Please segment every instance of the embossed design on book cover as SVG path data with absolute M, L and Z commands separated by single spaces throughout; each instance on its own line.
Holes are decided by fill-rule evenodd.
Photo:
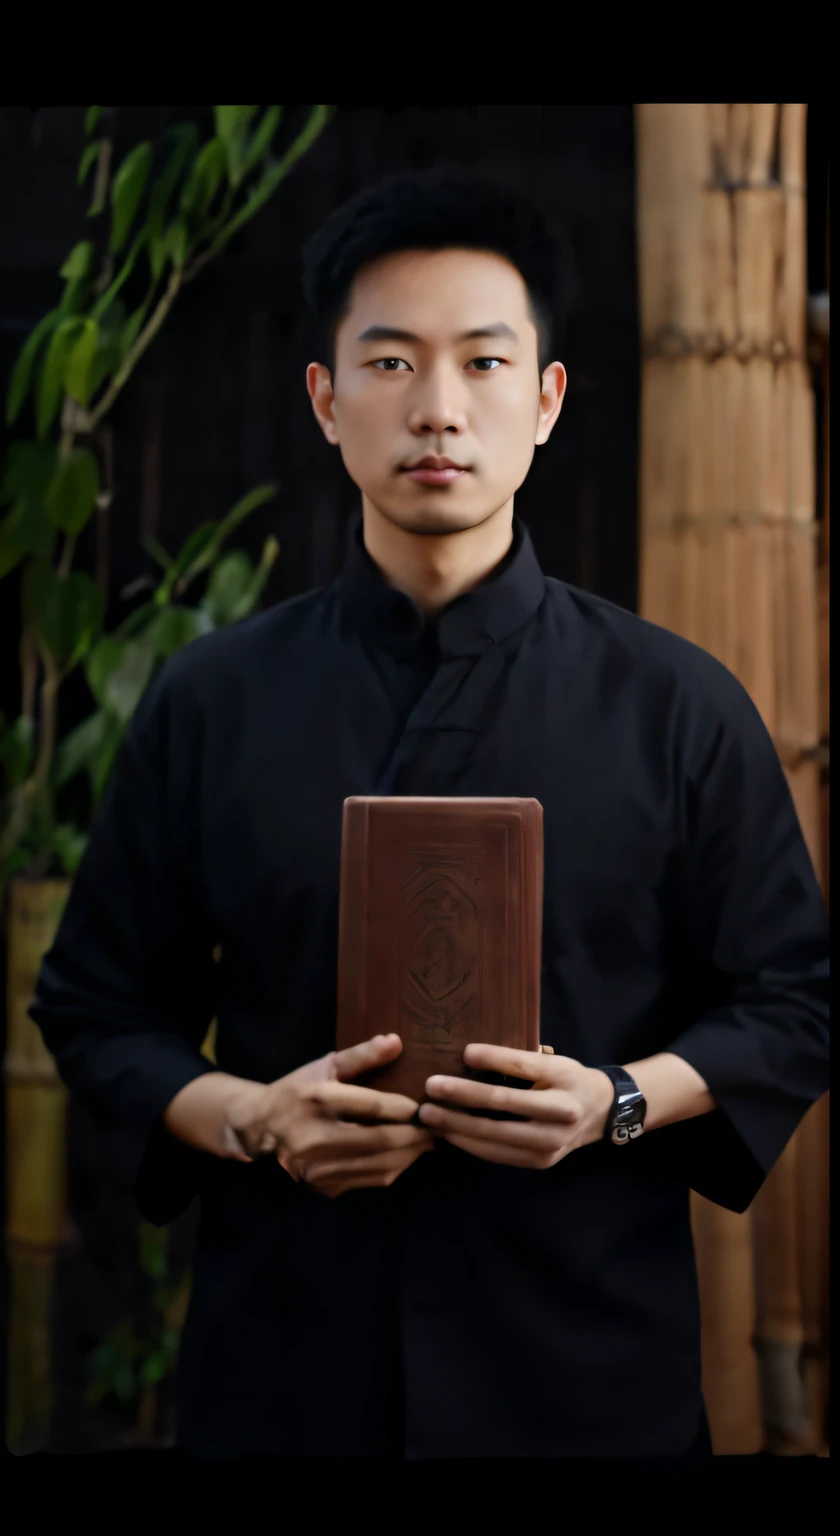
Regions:
M 484 848 L 475 844 L 464 847 L 426 845 L 407 850 L 414 864 L 413 872 L 401 889 L 402 910 L 399 927 L 399 1004 L 401 1017 L 419 1027 L 428 1040 L 467 1035 L 477 1022 L 477 1001 L 480 994 L 482 923 L 476 888 L 483 883 Z

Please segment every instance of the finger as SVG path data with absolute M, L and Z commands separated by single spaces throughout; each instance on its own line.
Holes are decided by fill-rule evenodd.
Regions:
M 433 1139 L 428 1137 L 425 1144 L 398 1152 L 384 1152 L 365 1157 L 348 1158 L 308 1164 L 304 1176 L 308 1183 L 321 1183 L 358 1174 L 380 1174 L 396 1171 L 402 1171 L 435 1146 Z
M 366 1071 L 395 1059 L 402 1052 L 402 1043 L 400 1037 L 395 1032 L 385 1035 L 379 1035 L 368 1040 L 336 1052 L 333 1059 L 333 1068 L 338 1079 L 343 1080 L 351 1079 Z
M 544 1169 L 562 1160 L 568 1149 L 558 1149 L 549 1161 L 547 1155 L 509 1145 L 496 1144 L 488 1140 L 480 1140 L 470 1136 L 455 1134 L 446 1134 L 445 1140 L 455 1146 L 486 1161 L 513 1166 L 538 1169 Z
M 417 1101 L 401 1094 L 384 1092 L 359 1085 L 335 1081 L 303 1086 L 301 1097 L 326 1113 L 351 1119 L 363 1116 L 369 1120 L 402 1122 L 410 1120 L 415 1116 L 418 1106 Z
M 386 1176 L 380 1173 L 375 1175 L 356 1175 L 348 1179 L 342 1179 L 310 1186 L 316 1194 L 329 1198 L 335 1198 L 361 1189 L 386 1187 L 385 1181 Z
M 437 1135 L 448 1135 L 453 1133 L 479 1141 L 489 1140 L 512 1147 L 526 1148 L 538 1153 L 547 1153 L 555 1150 L 560 1142 L 560 1128 L 528 1122 L 500 1121 L 469 1115 L 435 1105 L 424 1105 L 421 1111 L 422 1121 Z
M 371 1127 L 355 1126 L 352 1122 L 334 1121 L 318 1121 L 297 1127 L 290 1136 L 287 1149 L 291 1157 L 309 1162 L 332 1160 L 340 1158 L 372 1156 L 384 1152 L 392 1154 L 424 1145 L 431 1135 L 425 1127 L 414 1125 L 386 1125 Z
M 569 1124 L 577 1123 L 580 1117 L 580 1109 L 576 1097 L 562 1090 L 548 1089 L 537 1093 L 533 1090 L 490 1085 L 465 1079 L 435 1075 L 426 1081 L 426 1090 L 433 1099 L 449 1104 L 475 1108 L 507 1111 L 533 1120 Z M 424 1119 L 425 1104 L 420 1111 L 420 1119 Z
M 564 1067 L 571 1064 L 569 1058 L 519 1050 L 487 1044 L 470 1044 L 465 1048 L 463 1057 L 465 1064 L 474 1069 L 494 1071 L 506 1076 L 520 1077 L 542 1087 L 556 1083 Z

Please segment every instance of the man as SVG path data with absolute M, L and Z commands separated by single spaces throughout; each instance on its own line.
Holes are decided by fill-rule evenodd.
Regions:
M 202 1458 L 263 1454 L 409 1457 L 685 1455 L 705 1446 L 689 1189 L 743 1212 L 808 1108 L 827 1088 L 828 960 L 826 912 L 780 763 L 759 714 L 733 674 L 697 646 L 541 572 L 513 498 L 560 416 L 567 377 L 551 352 L 553 242 L 522 197 L 457 170 L 394 178 L 344 206 L 306 248 L 305 287 L 322 339 L 306 380 L 316 418 L 362 495 L 340 580 L 189 645 L 165 665 L 135 714 L 31 1009 L 67 1083 L 96 1113 L 150 1133 L 136 1191 L 142 1211 L 161 1224 L 201 1197 L 193 1291 L 179 1365 L 179 1444 Z M 469 1047 L 468 1060 L 524 1087 L 431 1079 L 429 1107 L 358 1084 L 360 1073 L 402 1049 L 393 1034 L 335 1055 L 337 917 L 342 801 L 363 793 L 538 797 L 544 808 L 546 860 L 541 1031 L 554 1057 Z M 198 1051 L 212 1016 L 218 1015 L 217 1070 Z

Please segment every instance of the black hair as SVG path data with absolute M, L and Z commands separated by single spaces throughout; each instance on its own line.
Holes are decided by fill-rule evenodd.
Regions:
M 452 166 L 394 174 L 361 191 L 338 208 L 303 248 L 303 290 L 313 321 L 320 360 L 334 370 L 336 331 L 348 310 L 354 277 L 364 265 L 384 255 L 407 250 L 464 248 L 492 252 L 506 258 L 520 273 L 526 285 L 538 339 L 539 372 L 552 360 L 552 349 L 563 330 L 575 283 L 565 233 L 551 234 L 541 209 L 517 188 L 489 180 L 471 169 Z

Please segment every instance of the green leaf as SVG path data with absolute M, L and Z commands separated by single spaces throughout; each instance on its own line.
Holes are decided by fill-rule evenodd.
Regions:
M 23 346 L 12 371 L 7 398 L 6 419 L 8 424 L 12 425 L 18 417 L 28 391 L 33 369 L 39 349 L 47 336 L 51 333 L 58 320 L 59 314 L 58 310 L 54 309 L 44 316 L 29 335 Z
M 88 684 L 100 704 L 114 713 L 125 726 L 131 718 L 151 678 L 157 659 L 157 652 L 153 642 L 146 638 L 124 641 L 117 640 L 110 636 L 103 636 L 87 656 L 85 670 Z
M 230 624 L 241 600 L 250 587 L 255 573 L 253 563 L 245 551 L 237 550 L 228 554 L 218 561 L 211 572 L 206 593 L 201 604 L 218 628 Z
M 208 141 L 203 147 L 194 163 L 180 200 L 180 211 L 187 218 L 200 221 L 205 217 L 219 188 L 225 172 L 225 147 L 220 138 L 216 137 Z
M 103 141 L 98 140 L 88 143 L 81 157 L 77 174 L 77 184 L 80 188 L 84 183 L 93 165 L 97 162 Z
M 28 555 L 47 561 L 51 560 L 55 546 L 56 534 L 42 503 L 30 503 L 21 499 L 0 522 L 0 578 L 6 575 Z
M 230 625 L 238 623 L 256 610 L 261 595 L 280 550 L 279 544 L 273 536 L 269 536 L 265 542 L 259 566 L 252 574 L 236 600 L 231 602 L 226 608 L 224 616 L 216 619 L 218 625 Z M 200 606 L 209 609 L 212 617 L 217 618 L 212 603 L 212 599 L 208 593 Z
M 122 661 L 125 651 L 125 643 L 111 635 L 101 636 L 85 658 L 84 669 L 86 679 L 91 691 L 99 704 L 105 707 L 107 682 L 111 673 Z
M 214 113 L 217 135 L 223 146 L 224 157 L 227 165 L 228 176 L 233 187 L 238 186 L 244 173 L 243 168 L 246 146 L 248 124 L 259 110 L 259 106 L 214 106 Z
M 249 586 L 243 594 L 231 617 L 230 623 L 237 623 L 248 616 L 257 608 L 260 596 L 265 587 L 271 570 L 275 564 L 280 551 L 280 545 L 273 536 L 269 536 L 265 542 L 259 566 L 255 573 Z
M 295 162 L 309 149 L 336 111 L 334 106 L 319 105 L 314 107 L 304 128 L 279 161 L 269 165 L 238 212 L 222 230 L 213 243 L 214 252 L 222 249 L 239 229 L 252 218 L 257 211 L 271 196 L 284 179 Z
M 164 233 L 168 207 L 179 180 L 196 155 L 199 141 L 198 130 L 194 123 L 174 125 L 163 137 L 162 146 L 164 154 L 169 147 L 170 153 L 163 170 L 154 183 L 149 196 L 149 214 L 147 224 L 149 235 L 149 261 L 153 279 L 155 283 L 159 280 L 169 254 L 169 249 Z
M 268 151 L 282 119 L 283 106 L 270 106 L 254 133 L 242 159 L 241 170 L 243 180 L 263 158 Z
M 144 226 L 137 236 L 120 270 L 106 291 L 96 302 L 90 312 L 92 318 L 99 322 L 112 305 L 116 296 L 130 276 L 139 254 L 148 238 L 148 229 Z
M 57 458 L 57 448 L 55 442 L 31 439 L 14 441 L 9 445 L 3 466 L 3 474 L 0 483 L 0 506 L 21 500 L 37 501 L 43 498 L 54 476 Z
M 99 806 L 112 772 L 124 735 L 124 728 L 116 715 L 108 715 L 108 722 L 101 750 L 93 761 L 89 773 L 94 809 Z
M 217 135 L 225 142 L 239 131 L 247 126 L 259 109 L 258 106 L 222 106 L 214 106 L 214 118 Z
M 119 352 L 121 360 L 125 358 L 136 341 L 145 320 L 148 306 L 145 302 L 137 308 L 126 322 L 119 337 Z
M 165 254 L 169 256 L 175 269 L 179 271 L 183 269 L 189 252 L 189 244 L 187 227 L 183 218 L 176 218 L 169 227 L 164 238 L 165 244 Z
M 177 606 L 171 606 L 162 610 L 143 633 L 154 645 L 159 657 L 165 660 L 196 638 L 211 631 L 214 627 L 210 616 L 200 610 Z
M 57 790 L 82 771 L 89 771 L 105 746 L 112 723 L 104 709 L 100 709 L 89 716 L 63 738 L 56 748 L 51 767 L 51 783 Z
M 153 185 L 150 195 L 150 221 L 158 234 L 163 228 L 166 208 L 182 175 L 198 151 L 199 137 L 196 124 L 191 122 L 172 126 L 163 137 L 162 147 L 164 151 L 171 146 L 171 152 L 163 170 Z
M 218 520 L 209 520 L 192 531 L 172 563 L 163 584 L 167 601 L 176 581 L 189 570 L 193 575 L 202 568 L 198 563 L 201 556 L 214 546 L 217 533 L 221 525 Z
M 259 506 L 272 499 L 277 493 L 278 488 L 276 484 L 269 483 L 255 488 L 240 499 L 221 522 L 209 522 L 202 525 L 190 535 L 168 573 L 161 590 L 167 599 L 178 579 L 183 578 L 184 589 L 202 572 L 213 565 L 222 546 L 236 528 Z
M 119 340 L 127 319 L 127 311 L 122 299 L 117 296 L 112 299 L 107 309 L 97 317 L 100 341 L 104 344 Z
M 144 1385 L 151 1386 L 158 1384 L 166 1375 L 170 1367 L 170 1359 L 166 1351 L 158 1350 L 147 1357 L 141 1368 L 139 1375 L 140 1382 Z
M 59 409 L 68 357 L 81 331 L 83 323 L 79 317 L 70 317 L 61 321 L 52 334 L 36 389 L 36 416 L 38 435 L 43 438 L 49 430 Z
M 141 540 L 142 545 L 161 567 L 166 571 L 170 571 L 174 562 L 172 558 L 154 536 L 148 535 Z
M 92 515 L 100 487 L 99 469 L 95 456 L 88 448 L 75 448 L 59 466 L 45 499 L 50 517 L 55 526 L 66 534 L 76 536 L 83 530 Z
M 110 252 L 117 255 L 124 245 L 141 201 L 151 167 L 153 156 L 152 145 L 148 140 L 136 145 L 124 159 L 111 184 L 112 225 L 110 243 Z
M 136 1392 L 136 1379 L 134 1367 L 126 1362 L 115 1371 L 113 1382 L 113 1391 L 120 1402 L 128 1402 L 133 1398 Z
M 163 1279 L 167 1270 L 167 1254 L 168 1236 L 165 1228 L 156 1227 L 152 1223 L 144 1221 L 140 1223 L 139 1240 L 139 1253 L 141 1268 L 146 1275 L 153 1279 Z
M 78 572 L 62 577 L 48 564 L 37 562 L 27 569 L 22 586 L 22 607 L 25 621 L 33 624 L 41 645 L 60 664 L 70 668 L 85 655 L 102 631 L 105 602 L 104 595 L 94 580 L 85 573 Z
M 24 783 L 34 764 L 34 723 L 31 717 L 21 715 L 5 731 L 0 742 L 0 762 L 3 766 L 7 782 L 15 788 Z
M 86 241 L 77 243 L 70 252 L 60 270 L 60 274 L 63 278 L 76 280 L 89 275 L 94 253 L 93 242 Z
M 61 823 L 55 829 L 53 839 L 53 847 L 65 875 L 71 876 L 76 873 L 81 863 L 89 841 L 89 835 L 71 823 Z
M 64 376 L 64 387 L 69 396 L 84 406 L 88 403 L 91 393 L 90 380 L 93 360 L 97 350 L 99 338 L 99 329 L 95 320 L 85 318 L 81 320 L 82 329 L 68 356 Z
M 89 393 L 91 401 L 105 382 L 117 372 L 123 360 L 120 348 L 118 343 L 112 343 L 98 351 L 92 363 L 89 378 Z
M 219 545 L 228 539 L 231 534 L 254 510 L 276 497 L 279 487 L 277 483 L 265 483 L 256 487 L 242 497 L 226 515 L 219 526 Z
M 85 132 L 87 136 L 93 131 L 97 124 L 104 109 L 102 106 L 89 106 L 85 118 Z

